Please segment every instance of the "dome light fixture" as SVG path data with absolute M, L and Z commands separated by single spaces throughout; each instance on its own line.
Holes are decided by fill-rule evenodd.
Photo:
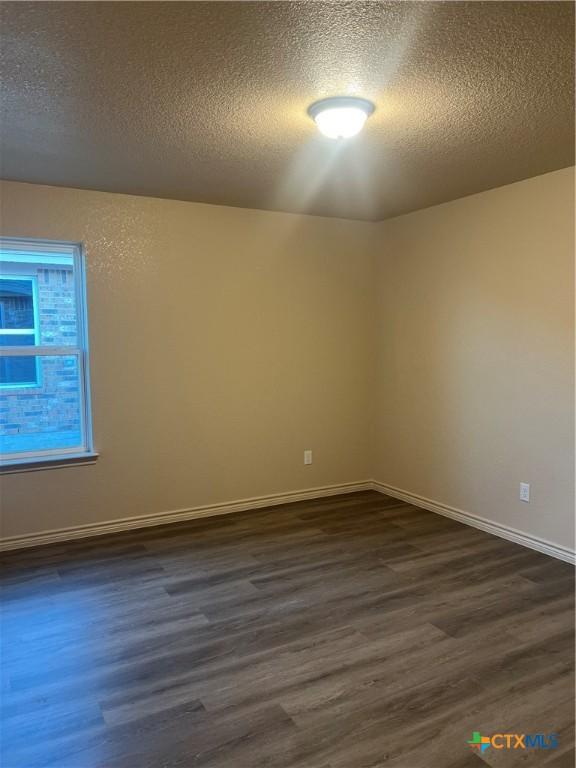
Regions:
M 308 114 L 312 117 L 321 133 L 331 139 L 348 138 L 358 134 L 362 129 L 368 116 L 372 114 L 375 108 L 373 103 L 365 99 L 357 97 L 331 97 L 314 102 L 308 109 Z

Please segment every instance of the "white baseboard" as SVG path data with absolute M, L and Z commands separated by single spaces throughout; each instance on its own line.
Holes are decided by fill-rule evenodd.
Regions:
M 545 540 L 413 493 L 376 481 L 362 481 L 321 487 L 287 493 L 249 498 L 220 504 L 215 504 L 77 526 L 0 539 L 0 551 L 15 550 L 147 527 L 156 526 L 237 512 L 350 493 L 373 490 L 416 506 L 426 509 L 572 564 L 576 564 L 576 555 L 574 551 Z
M 395 487 L 376 481 L 372 481 L 372 488 L 381 493 L 453 519 L 468 525 L 572 564 L 576 564 L 576 552 L 572 550 L 504 525 L 491 521 L 487 519 Z
M 0 539 L 0 551 L 6 551 L 33 547 L 152 526 L 156 526 L 266 507 L 331 496 L 363 491 L 372 490 L 372 481 L 364 481 L 315 488 L 287 493 L 256 497 L 219 504 L 215 504 L 108 521 L 100 523 L 89 524 Z

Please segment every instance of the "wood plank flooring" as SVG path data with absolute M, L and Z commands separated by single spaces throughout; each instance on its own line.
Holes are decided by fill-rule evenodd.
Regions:
M 515 766 L 574 767 L 574 682 L 573 671 L 574 571 L 569 565 L 371 491 L 29 550 L 4 556 L 2 642 L 2 768 L 399 768 L 471 768 Z M 486 750 L 482 756 L 467 745 L 473 733 L 557 733 L 560 745 L 555 750 Z

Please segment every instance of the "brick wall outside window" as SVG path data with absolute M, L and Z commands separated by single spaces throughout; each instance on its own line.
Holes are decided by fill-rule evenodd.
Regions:
M 1 388 L 2 400 L 0 407 L 0 435 L 4 436 L 73 431 L 80 430 L 80 409 L 77 365 L 75 357 L 40 358 L 38 365 L 39 381 L 37 387 Z M 50 346 L 77 345 L 74 281 L 71 269 L 61 268 L 39 269 L 37 273 L 38 309 L 40 324 L 40 344 Z

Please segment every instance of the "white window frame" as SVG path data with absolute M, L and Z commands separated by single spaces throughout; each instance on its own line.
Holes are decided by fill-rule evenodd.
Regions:
M 81 437 L 80 445 L 68 448 L 58 448 L 32 452 L 4 453 L 0 455 L 0 468 L 14 471 L 20 468 L 47 468 L 54 465 L 89 463 L 98 456 L 94 450 L 92 429 L 90 387 L 85 262 L 85 255 L 83 245 L 77 242 L 56 241 L 35 239 L 0 237 L 0 252 L 4 258 L 12 251 L 19 254 L 19 261 L 34 266 L 49 266 L 57 264 L 57 256 L 72 257 L 76 308 L 76 344 L 63 346 L 47 345 L 38 344 L 34 346 L 0 346 L 0 355 L 9 357 L 16 356 L 26 356 L 75 357 L 79 379 Z M 41 331 L 38 323 L 37 331 L 39 335 Z M 24 388 L 28 385 L 14 385 Z M 2 386 L 0 393 L 5 390 Z

